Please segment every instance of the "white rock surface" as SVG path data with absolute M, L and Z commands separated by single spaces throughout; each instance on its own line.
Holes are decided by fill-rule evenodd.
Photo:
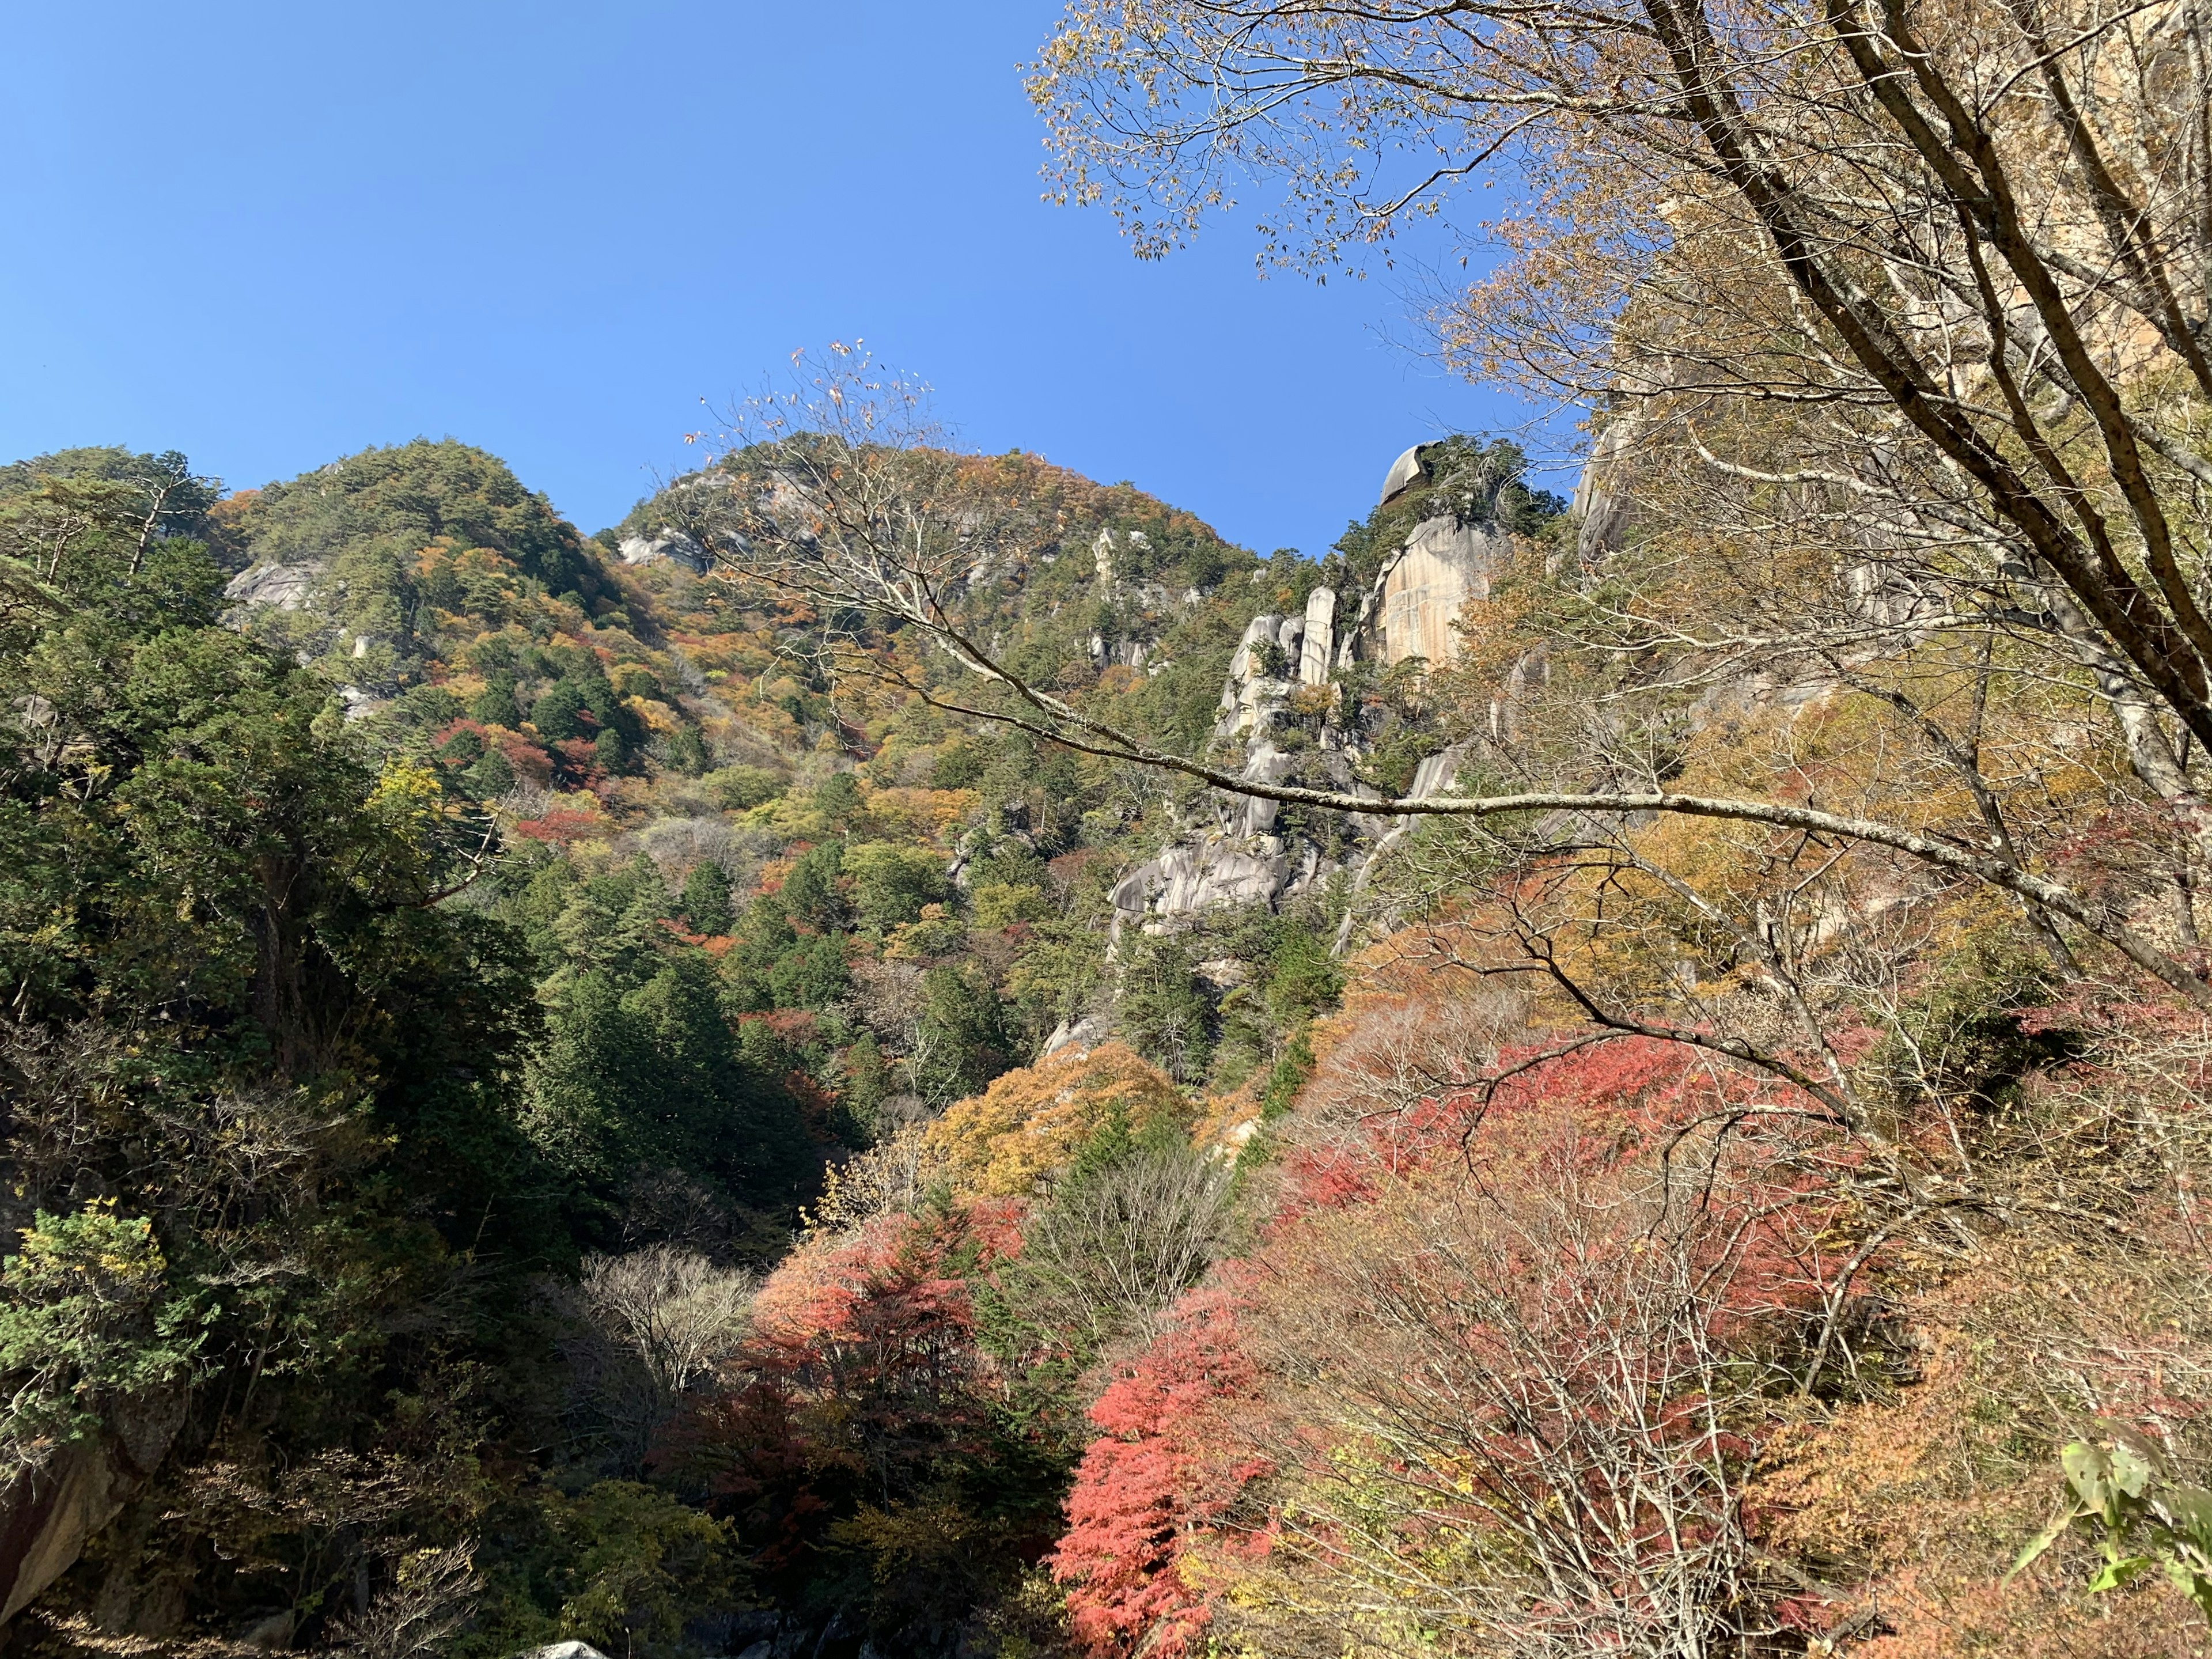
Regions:
M 1463 525 L 1450 517 L 1427 520 L 1416 527 L 1401 552 L 1387 568 L 1382 584 L 1377 656 L 1389 665 L 1419 655 L 1437 665 L 1458 656 L 1462 643 L 1453 626 L 1469 599 L 1487 598 L 1491 574 L 1503 563 L 1509 545 L 1504 533 L 1483 524 Z
M 1333 588 L 1319 586 L 1309 595 L 1304 618 L 1302 649 L 1297 665 L 1299 681 L 1306 686 L 1320 686 L 1328 681 L 1334 637 L 1334 623 L 1337 597 Z
M 307 605 L 313 588 L 326 567 L 321 561 L 263 565 L 239 573 L 225 586 L 225 598 L 243 607 L 270 607 L 295 612 Z
M 622 538 L 617 550 L 624 563 L 635 567 L 665 561 L 673 561 L 696 574 L 703 574 L 713 562 L 706 549 L 689 533 L 669 526 L 661 526 L 650 538 L 635 535 Z
M 1393 464 L 1387 475 L 1379 500 L 1379 504 L 1385 504 L 1409 487 L 1421 474 L 1422 470 L 1419 457 L 1419 444 L 1407 449 Z

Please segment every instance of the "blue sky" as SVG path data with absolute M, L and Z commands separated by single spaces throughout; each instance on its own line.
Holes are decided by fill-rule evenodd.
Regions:
M 1321 550 L 1368 505 L 1397 450 L 1454 428 L 1508 428 L 1529 417 L 1524 404 L 1450 378 L 1402 348 L 1404 306 L 1387 283 L 1255 278 L 1249 214 L 1230 217 L 1194 250 L 1154 265 L 1134 261 L 1107 216 L 1040 202 L 1041 129 L 1021 93 L 1019 66 L 1052 27 L 1053 0 L 665 5 L 660 0 L 127 3 L 9 8 L 9 73 L 0 88 L 0 201 L 12 242 L 0 267 L 0 459 L 82 442 L 178 449 L 239 488 L 296 473 L 367 445 L 450 434 L 497 452 L 588 532 L 614 521 L 683 458 L 700 404 L 752 389 L 795 348 L 855 337 L 937 386 L 940 410 L 977 447 L 1029 448 L 1106 482 L 1127 477 L 1249 545 Z

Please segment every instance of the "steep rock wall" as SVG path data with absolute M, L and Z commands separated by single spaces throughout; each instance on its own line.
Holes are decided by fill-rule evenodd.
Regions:
M 1296 772 L 1308 781 L 1354 794 L 1375 794 L 1356 777 L 1360 739 L 1332 714 L 1316 744 L 1293 756 L 1274 741 L 1280 716 L 1294 693 L 1328 687 L 1334 672 L 1362 660 L 1393 666 L 1417 657 L 1437 665 L 1453 661 L 1464 648 L 1458 626 L 1470 601 L 1485 600 L 1511 548 L 1509 533 L 1495 525 L 1441 514 L 1418 520 L 1355 598 L 1326 584 L 1310 590 L 1301 615 L 1255 617 L 1246 629 L 1222 689 L 1215 733 L 1218 744 L 1243 745 L 1242 777 L 1277 783 Z M 1221 793 L 1214 796 L 1211 821 L 1196 823 L 1158 856 L 1128 872 L 1113 890 L 1115 936 L 1132 926 L 1156 931 L 1183 925 L 1210 910 L 1258 902 L 1273 906 L 1341 871 L 1360 889 L 1376 854 L 1403 836 L 1406 820 L 1353 815 L 1350 850 L 1329 857 L 1312 840 L 1278 833 L 1280 814 L 1276 804 Z M 1603 444 L 1589 464 L 1577 491 L 1577 513 L 1599 520 L 1600 554 L 1621 534 L 1627 507 L 1600 473 L 1615 457 Z M 1409 790 L 1418 799 L 1450 788 L 1464 757 L 1448 748 L 1422 760 Z M 1385 506 L 1422 483 L 1421 446 L 1399 455 L 1386 476 L 1380 501 Z

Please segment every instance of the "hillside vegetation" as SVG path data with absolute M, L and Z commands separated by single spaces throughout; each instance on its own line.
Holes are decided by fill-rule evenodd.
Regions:
M 1331 551 L 1259 557 L 1137 489 L 946 442 L 913 387 L 839 345 L 743 411 L 709 462 L 589 538 L 481 451 L 419 441 L 234 495 L 173 453 L 66 450 L 0 468 L 0 1625 L 24 1655 L 498 1659 L 571 1639 L 617 1659 L 2175 1658 L 2212 1651 L 2212 1322 L 2205 1216 L 2212 994 L 2202 901 L 2212 848 L 2212 45 L 2203 7 L 1384 3 L 1073 0 L 1032 74 L 1066 199 L 1109 202 L 1144 253 L 1166 254 L 1256 176 L 1277 258 L 1328 271 L 1475 202 L 1498 258 L 1429 319 L 1454 363 L 1593 411 L 1573 507 L 1531 487 L 1512 443 L 1466 434 L 1415 447 Z
M 1049 1542 L 1080 1431 L 1081 1363 L 1043 1357 L 1035 1397 L 943 1406 L 888 1492 L 952 1481 L 988 1535 L 890 1575 L 886 1549 L 841 1534 L 882 1499 L 796 1416 L 769 1431 L 770 1489 L 745 1498 L 738 1451 L 702 1445 L 702 1424 L 765 1397 L 721 1394 L 762 1337 L 751 1288 L 806 1237 L 770 1288 L 889 1200 L 862 1193 L 948 1134 L 994 1170 L 946 1188 L 933 1151 L 906 1174 L 902 1203 L 940 1203 L 950 1249 L 969 1194 L 1026 1194 L 1114 1127 L 1220 1208 L 1187 1133 L 1204 1091 L 1263 1079 L 1334 988 L 1323 903 L 1208 919 L 1205 935 L 1157 940 L 1117 1006 L 1107 890 L 1121 869 L 1176 833 L 1190 794 L 895 696 L 842 696 L 816 669 L 822 623 L 768 593 L 665 560 L 625 565 L 618 531 L 586 541 L 492 458 L 451 441 L 364 453 L 290 483 L 227 496 L 176 458 L 70 451 L 9 471 L 9 666 L 21 745 L 11 775 L 9 1107 L 14 1202 L 11 1471 L 24 1500 L 82 1463 L 124 1501 L 36 1612 L 49 1638 L 374 1645 L 411 1619 L 472 1654 L 581 1633 L 611 1650 L 710 1651 L 757 1607 L 817 1622 L 842 1606 L 893 1632 L 927 1620 L 947 1639 L 1007 1595 Z M 1315 568 L 1291 555 L 1261 562 L 1149 498 L 1012 456 L 998 464 L 1054 500 L 1057 539 L 988 604 L 1032 672 L 1200 742 L 1248 615 L 1297 601 Z M 1048 1133 L 1030 1123 L 1030 1062 L 1056 1026 L 1115 1016 L 1137 1048 L 1094 1041 L 1046 1061 L 1081 1077 Z M 1061 1342 L 1056 1313 L 1008 1305 L 1010 1354 Z M 1212 1233 L 1194 1241 L 1156 1294 L 1170 1297 L 1209 1260 Z M 184 481 L 153 533 L 142 522 L 149 478 Z M 1118 1330 L 1109 1321 L 1078 1344 L 1084 1364 Z

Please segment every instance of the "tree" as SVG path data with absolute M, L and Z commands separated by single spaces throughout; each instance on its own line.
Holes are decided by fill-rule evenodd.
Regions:
M 955 1195 L 963 1200 L 1030 1195 L 1068 1168 L 1082 1150 L 1114 1122 L 1128 1132 L 1180 1141 L 1187 1130 L 1189 1109 L 1168 1078 L 1124 1044 L 1109 1042 L 1090 1049 L 1068 1048 L 996 1077 L 979 1093 L 951 1107 L 927 1131 L 929 1145 L 940 1158 Z
M 522 714 L 514 696 L 515 687 L 512 678 L 502 676 L 493 679 L 483 691 L 471 702 L 469 713 L 472 718 L 486 725 L 516 730 L 522 725 Z
M 98 1430 L 107 1407 L 177 1384 L 189 1374 L 196 1340 L 185 1333 L 188 1307 L 168 1294 L 166 1261 L 149 1220 L 115 1216 L 112 1205 L 94 1201 L 72 1216 L 40 1213 L 21 1236 L 21 1250 L 0 1262 L 0 1376 L 7 1378 L 9 1398 L 0 1414 L 0 1483 L 46 1468 L 58 1452 Z
M 731 898 L 731 882 L 727 872 L 710 860 L 697 864 L 685 879 L 678 903 L 695 933 L 713 936 L 729 934 L 736 922 Z
M 1241 1343 L 1235 1297 L 1201 1291 L 1184 1299 L 1169 1328 L 1103 1391 L 1088 1415 L 1102 1433 L 1085 1452 L 1068 1503 L 1068 1525 L 1049 1562 L 1054 1577 L 1066 1588 L 1071 1624 L 1086 1650 L 1098 1655 L 1144 1651 L 1187 1654 L 1207 1620 L 1204 1595 L 1176 1570 L 1195 1531 L 1219 1516 L 1265 1465 L 1220 1450 L 1218 1413 L 1247 1404 L 1257 1375 Z
M 921 1006 L 909 1046 L 908 1066 L 916 1092 L 930 1105 L 939 1108 L 981 1091 L 1011 1064 L 1003 1007 L 994 987 L 965 965 L 931 967 L 922 976 Z
M 707 1376 L 740 1341 L 757 1281 L 743 1270 L 720 1268 L 696 1252 L 659 1243 L 623 1256 L 590 1258 L 584 1266 L 580 1282 L 585 1307 L 594 1322 L 635 1355 L 651 1376 L 665 1409 Z
M 582 717 L 587 708 L 583 690 L 571 681 L 564 679 L 555 684 L 536 700 L 531 710 L 531 719 L 541 738 L 550 742 L 574 738 L 586 734 Z
M 926 904 L 942 901 L 950 892 L 940 860 L 926 848 L 885 842 L 857 845 L 847 850 L 842 867 L 851 878 L 853 907 L 861 925 L 878 931 L 918 919 Z
M 494 825 L 429 763 L 374 747 L 339 716 L 329 683 L 213 620 L 222 575 L 200 541 L 144 510 L 65 538 L 44 606 L 15 611 L 0 636 L 0 702 L 22 716 L 0 725 L 0 965 L 12 990 L 0 1035 L 8 1183 L 0 1231 L 20 1243 L 0 1273 L 0 1359 L 12 1408 L 2 1435 L 13 1472 L 98 1435 L 100 1454 L 71 1457 L 123 1508 L 102 1544 L 106 1581 L 170 1599 L 185 1618 L 234 1627 L 275 1605 L 295 1609 L 301 1639 L 324 1641 L 343 1612 L 362 1613 L 408 1548 L 455 1548 L 482 1488 L 471 1449 L 500 1431 L 454 1404 L 468 1377 L 514 1337 L 525 1278 L 566 1254 L 562 1186 L 517 1130 L 514 1082 L 536 1021 L 521 939 L 492 915 L 448 902 L 484 874 L 500 848 Z M 46 1605 L 64 1617 L 101 1585 L 102 1574 L 58 1578 Z M 42 1571 L 68 1567 L 66 1529 Z
M 1194 1083 L 1205 1075 L 1212 1049 L 1212 1006 L 1197 975 L 1189 944 L 1179 935 L 1140 935 L 1127 951 L 1118 1001 L 1121 1022 L 1137 1048 L 1180 1082 Z
M 1898 545 L 1875 556 L 1920 577 L 1918 617 L 2026 632 L 2095 674 L 2126 729 L 2138 772 L 2196 828 L 2203 811 L 2154 708 L 2204 744 L 2207 631 L 2196 592 L 2205 553 L 2185 501 L 2212 478 L 2189 434 L 2212 385 L 2203 257 L 2207 79 L 2202 18 L 2185 7 L 2117 15 L 2087 6 L 1980 10 L 1945 5 L 1762 6 L 1724 21 L 1698 4 L 1635 3 L 1585 11 L 1391 5 L 1344 17 L 1266 0 L 1205 8 L 1159 0 L 1133 29 L 1121 5 L 1074 7 L 1031 87 L 1054 127 L 1063 191 L 1081 200 L 1109 194 L 1148 253 L 1185 236 L 1234 177 L 1280 177 L 1310 211 L 1284 215 L 1270 246 L 1281 258 L 1322 264 L 1447 204 L 1466 183 L 1516 161 L 1529 180 L 1492 220 L 1515 251 L 1502 270 L 1447 306 L 1441 322 L 1456 362 L 1615 402 L 1617 438 L 1644 421 L 1681 421 L 1710 481 L 1747 483 L 1815 510 L 1881 513 Z M 1705 446 L 1735 443 L 1748 403 L 1807 410 L 1771 457 L 1734 464 Z M 1872 153 L 1898 187 L 1870 211 L 1855 158 Z M 1401 133 L 1432 162 L 1407 164 L 1373 131 Z M 1792 331 L 1793 306 L 1819 332 Z
M 1066 1357 L 1080 1367 L 1117 1340 L 1152 1334 L 1155 1320 L 1198 1281 L 1228 1243 L 1231 1181 L 1226 1163 L 1190 1148 L 1173 1118 L 1158 1118 L 1142 1139 L 1130 1133 L 1125 1115 L 1109 1120 L 1038 1200 L 1024 1223 L 1022 1250 L 998 1274 L 994 1297 L 1036 1350 Z

